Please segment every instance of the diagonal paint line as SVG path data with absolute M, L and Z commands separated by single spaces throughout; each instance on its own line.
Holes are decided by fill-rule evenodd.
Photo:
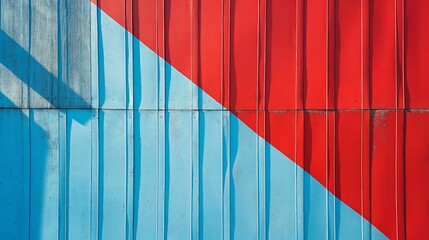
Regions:
M 340 209 L 343 208 L 356 214 L 363 218 L 359 213 L 352 209 L 339 199 L 338 198 L 334 196 L 329 191 L 329 198 L 333 198 L 336 203 Z M 316 184 L 317 186 L 322 188 L 326 190 L 324 186 L 308 173 L 304 171 L 301 167 L 298 166 L 299 170 L 304 172 L 305 177 L 309 179 L 310 179 L 311 184 Z M 173 68 L 172 72 L 176 72 L 176 75 L 181 75 L 180 78 L 187 79 L 188 83 L 195 84 L 189 78 L 185 76 L 172 66 L 167 63 L 166 63 L 172 70 Z M 296 165 L 296 163 L 292 160 L 288 158 L 287 157 L 264 139 L 261 139 L 265 142 L 270 146 L 268 147 L 273 149 L 273 151 L 278 151 L 281 156 L 286 159 L 292 163 Z M 374 226 L 372 230 L 374 235 L 373 238 L 378 238 L 375 236 L 379 236 L 380 238 L 384 238 L 383 234 L 382 233 L 378 233 L 378 231 Z M 161 59 L 161 61 L 165 61 L 162 57 L 158 55 L 149 48 L 143 43 L 139 40 L 138 40 L 147 50 Z M 231 115 L 235 118 L 241 123 L 240 124 L 247 125 L 243 122 L 242 122 L 239 118 L 234 115 Z M 245 126 L 249 129 L 250 129 L 253 134 L 258 135 L 257 133 L 248 126 Z M 198 87 L 200 91 L 202 91 L 205 95 L 209 95 L 205 91 Z M 215 102 L 220 105 L 217 101 L 210 97 L 213 102 Z M 116 19 L 112 19 L 110 20 L 115 21 L 118 25 L 122 25 L 116 21 L 114 20 Z M 364 223 L 368 221 L 364 219 Z M 107 14 L 103 11 L 104 14 L 109 15 Z M 223 107 L 219 107 L 223 109 L 225 108 Z M 124 27 L 123 25 L 122 28 Z M 309 187 L 311 186 L 306 186 Z

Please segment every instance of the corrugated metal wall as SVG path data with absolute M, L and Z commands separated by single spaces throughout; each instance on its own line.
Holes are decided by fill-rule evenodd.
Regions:
M 366 0 L 238 0 L 210 1 L 188 0 L 63 0 L 0 0 L 0 238 L 7 239 L 268 239 L 424 239 L 429 221 L 429 182 L 425 172 L 429 169 L 429 110 L 428 26 L 429 6 L 425 1 L 401 0 L 370 1 Z

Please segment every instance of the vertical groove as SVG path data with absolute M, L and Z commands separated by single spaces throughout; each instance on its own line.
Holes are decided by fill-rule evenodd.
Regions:
M 29 173 L 28 180 L 28 185 L 29 183 L 28 190 L 29 190 L 28 199 L 28 239 L 31 239 L 31 206 L 32 208 L 31 200 L 32 188 L 31 179 L 32 175 L 31 171 L 32 167 L 32 141 L 32 135 L 31 131 L 32 127 L 32 123 L 34 123 L 34 118 L 33 114 L 34 114 L 32 109 L 30 109 L 28 110 L 29 114 L 29 140 L 29 166 L 28 173 Z
M 166 147 L 165 149 L 166 141 L 166 113 L 165 108 L 166 104 L 165 87 L 165 61 L 158 57 L 157 64 L 158 92 L 158 165 L 158 171 L 157 169 L 158 177 L 158 202 L 157 207 L 158 211 L 157 220 L 157 239 L 164 239 L 166 235 L 166 224 L 165 220 L 168 213 L 166 211 L 166 192 Z M 156 46 L 158 54 L 162 57 L 165 57 L 165 0 L 157 0 L 157 15 L 156 19 L 157 23 L 156 30 Z
M 126 39 L 125 43 L 126 45 L 126 59 L 125 57 L 126 62 L 125 67 L 126 65 L 126 108 L 127 110 L 132 109 L 134 105 L 133 100 L 134 96 L 133 92 L 134 84 L 134 75 L 133 77 L 134 69 L 134 55 L 133 51 L 134 47 L 133 48 L 134 43 L 133 38 L 134 34 L 133 13 L 133 0 L 125 0 L 125 23 L 126 27 L 125 33 Z
M 65 166 L 66 167 L 65 161 L 67 161 L 66 146 L 66 138 L 65 134 L 66 122 L 67 121 L 66 116 L 67 110 L 64 114 L 58 110 L 59 132 L 59 187 L 58 191 L 59 195 L 58 224 L 58 239 L 66 239 L 67 230 L 65 225 L 67 221 L 66 220 L 67 215 L 66 210 L 66 171 Z M 67 68 L 63 70 L 63 64 L 67 66 L 68 54 L 67 40 L 68 36 L 67 10 L 67 6 L 64 6 L 64 12 L 61 5 L 66 3 L 58 1 L 57 4 L 57 34 L 58 39 L 57 48 L 58 74 L 57 78 L 58 82 L 64 82 L 67 87 Z M 63 107 L 59 98 L 57 103 L 51 101 L 51 106 L 56 106 Z M 59 96 L 63 93 L 58 86 L 56 90 L 56 95 Z M 65 96 L 65 105 L 69 104 L 68 99 L 69 97 L 66 91 Z M 65 34 L 62 28 L 62 22 L 65 21 Z M 65 49 L 63 49 L 63 42 L 64 40 Z M 63 33 L 65 36 L 63 39 Z
M 370 147 L 371 137 L 370 133 L 371 129 L 371 116 L 370 118 L 371 110 L 371 85 L 372 79 L 370 73 L 371 66 L 370 53 L 371 49 L 370 34 L 370 26 L 371 22 L 370 15 L 370 0 L 362 0 L 363 4 L 362 17 L 362 38 L 361 42 L 362 48 L 361 50 L 362 54 L 362 98 L 361 107 L 362 115 L 361 119 L 363 128 L 361 135 L 361 145 L 362 177 L 361 185 L 362 189 L 362 213 L 361 211 L 363 226 L 363 239 L 371 239 L 371 197 L 372 199 L 371 190 L 371 151 Z M 366 218 L 369 221 L 365 221 Z
M 91 225 L 90 229 L 91 235 L 91 239 L 94 240 L 98 239 L 98 195 L 99 189 L 98 191 L 99 183 L 98 181 L 99 177 L 99 168 L 98 161 L 99 157 L 98 153 L 99 149 L 98 140 L 98 110 L 92 110 L 91 129 L 91 214 Z
M 58 110 L 59 132 L 59 192 L 59 202 L 58 221 L 59 229 L 58 233 L 59 233 L 58 239 L 67 239 L 67 227 L 66 227 L 68 211 L 67 210 L 68 201 L 67 200 L 67 191 L 68 186 L 67 171 L 66 167 L 67 167 L 66 161 L 68 161 L 67 156 L 67 142 L 66 144 L 67 139 L 66 135 L 67 121 L 67 111 L 64 113 Z
M 224 144 L 225 144 L 223 135 L 224 133 L 224 112 L 221 107 L 221 127 L 220 131 L 221 131 L 220 137 L 221 149 L 221 156 L 222 158 L 220 162 L 221 168 L 221 183 L 219 187 L 221 198 L 221 215 L 220 213 L 221 219 L 221 232 L 222 240 L 226 239 L 225 238 L 224 229 L 224 218 L 225 220 L 224 213 L 224 184 L 225 180 L 224 175 L 224 151 L 225 153 Z M 224 67 L 224 22 L 225 18 L 224 17 L 225 11 L 224 6 L 226 1 L 224 0 L 221 5 L 221 12 L 222 18 L 221 16 L 222 23 L 221 28 L 222 26 L 221 35 L 221 76 L 220 85 L 221 105 L 224 106 L 224 84 L 225 80 Z
M 66 201 L 67 194 L 66 173 L 67 171 L 65 161 L 67 161 L 66 146 L 66 120 L 67 109 L 65 113 L 58 111 L 59 143 L 59 191 L 58 202 L 59 200 L 58 219 L 58 239 L 67 239 L 66 236 L 67 232 L 66 227 L 67 218 Z M 64 82 L 67 87 L 67 67 L 63 70 L 63 65 L 68 65 L 68 52 L 67 41 L 68 35 L 67 10 L 67 6 L 62 6 L 63 2 L 57 2 L 57 24 L 58 37 L 57 42 L 58 54 L 57 58 L 58 64 L 58 82 Z M 58 97 L 58 101 L 57 103 L 51 101 L 51 106 L 56 106 L 63 107 L 61 102 Z M 62 92 L 58 86 L 55 93 L 59 97 Z M 66 91 L 65 96 L 65 105 L 69 104 L 68 99 L 69 97 Z M 65 31 L 62 27 L 63 20 L 65 23 Z M 65 50 L 63 47 L 63 40 L 65 46 Z
M 260 158 L 259 139 L 258 134 L 260 134 L 259 119 L 259 86 L 260 82 L 259 73 L 260 69 L 259 67 L 260 45 L 259 47 L 260 41 L 260 20 L 261 22 L 260 15 L 260 1 L 262 0 L 257 0 L 257 6 L 258 12 L 257 10 L 256 39 L 256 47 L 255 45 L 256 51 L 256 85 L 255 112 L 254 110 L 256 121 L 256 133 L 255 137 L 256 147 L 255 151 L 256 167 L 255 175 L 256 177 L 256 191 L 257 195 L 256 204 L 256 210 L 257 208 L 256 215 L 257 222 L 256 224 L 257 228 L 256 229 L 256 233 L 257 239 L 260 239 L 261 229 L 260 219 L 261 219 L 261 201 L 260 193 L 261 189 L 260 184 L 260 172 L 259 174 L 260 166 Z
M 329 139 L 330 141 L 329 135 L 330 131 L 329 124 L 329 101 L 330 103 L 329 96 L 329 2 L 330 1 L 326 0 L 325 11 L 325 19 L 326 23 L 325 32 L 326 47 L 325 45 L 326 54 L 325 59 L 326 63 L 325 74 L 325 86 L 326 90 L 325 95 L 325 149 L 325 171 L 326 193 L 325 199 L 326 203 L 326 218 L 325 216 L 326 224 L 326 239 L 330 239 L 330 209 L 329 186 L 329 170 L 330 165 L 329 152 Z
M 406 105 L 405 100 L 405 81 L 404 42 L 405 41 L 404 34 L 404 7 L 404 0 L 395 1 L 395 53 L 396 83 L 395 85 L 396 89 L 395 107 L 396 111 L 395 128 L 395 202 L 396 213 L 395 215 L 396 239 L 405 239 L 405 181 L 405 176 L 404 172 L 405 166 L 405 139 L 405 124 L 406 114 L 405 109 Z M 400 2 L 398 7 L 398 1 Z
M 265 239 L 267 235 L 266 205 L 266 170 L 265 137 L 265 128 L 266 124 L 265 111 L 265 104 L 266 94 L 265 90 L 266 80 L 265 66 L 266 62 L 266 0 L 258 0 L 258 23 L 257 54 L 257 83 L 258 81 L 257 91 L 256 106 L 257 110 L 256 114 L 257 122 L 257 144 L 258 172 L 256 173 L 258 177 L 258 221 L 259 239 Z
M 102 214 L 102 195 L 103 173 L 100 173 L 100 168 L 104 166 L 102 156 L 104 156 L 103 149 L 104 140 L 102 137 L 102 131 L 104 131 L 104 127 L 103 123 L 104 119 L 100 119 L 100 115 L 104 117 L 104 114 L 101 108 L 104 103 L 105 99 L 104 92 L 103 95 L 103 99 L 101 99 L 99 88 L 100 84 L 101 86 L 102 77 L 100 76 L 101 68 L 104 67 L 104 63 L 99 64 L 100 60 L 104 62 L 104 59 L 100 57 L 100 44 L 102 40 L 101 30 L 101 11 L 98 7 L 101 0 L 97 0 L 97 6 L 96 10 L 97 14 L 97 22 L 96 20 L 97 28 L 96 34 L 97 38 L 97 82 L 97 87 L 98 93 L 97 97 L 98 107 L 101 109 L 97 111 L 97 147 L 98 145 L 97 154 L 97 165 L 96 170 L 97 176 L 97 186 L 96 184 L 97 193 L 96 202 L 97 200 L 96 209 L 97 209 L 96 226 L 97 230 L 94 234 L 97 240 L 102 237 L 102 224 L 103 222 L 101 218 Z
M 257 8 L 256 41 L 256 77 L 256 91 L 255 106 L 254 110 L 256 121 L 256 130 L 255 141 L 256 145 L 255 154 L 255 160 L 256 170 L 254 173 L 256 177 L 256 194 L 257 192 L 256 201 L 256 220 L 257 218 L 256 227 L 256 238 L 259 240 L 261 233 L 261 198 L 260 193 L 261 195 L 260 176 L 260 161 L 259 136 L 260 132 L 259 121 L 259 99 L 260 95 L 259 90 L 260 81 L 259 74 L 260 68 L 259 64 L 260 50 L 260 20 L 261 22 L 260 15 L 260 1 L 262 0 L 257 0 Z
M 366 73 L 366 68 L 365 63 L 367 62 L 365 58 L 366 54 L 365 53 L 365 46 L 366 48 L 365 39 L 365 35 L 366 37 L 365 31 L 367 31 L 366 25 L 365 13 L 367 10 L 366 0 L 361 0 L 360 9 L 360 27 L 361 33 L 360 31 L 361 43 L 360 41 L 361 59 L 360 63 L 361 65 L 361 92 L 360 115 L 360 205 L 360 209 L 362 216 L 364 216 L 365 212 L 364 207 L 364 194 L 365 196 L 364 189 L 364 141 L 365 143 L 364 134 L 364 125 L 365 127 L 364 118 L 365 100 L 366 95 L 365 90 L 365 83 L 367 79 Z M 363 217 L 361 217 L 361 239 L 363 240 L 365 237 L 365 228 L 364 224 L 365 222 Z
M 32 0 L 28 0 L 29 4 L 29 19 L 28 23 L 29 25 L 29 39 L 28 52 L 31 56 L 32 50 Z M 31 108 L 30 101 L 30 95 L 31 91 L 29 86 L 33 85 L 32 84 L 32 76 L 31 71 L 32 73 L 31 62 L 31 58 L 29 57 L 28 59 L 29 75 L 27 87 L 28 88 L 27 95 L 27 107 L 30 108 Z M 31 117 L 31 112 L 30 115 Z
M 305 0 L 297 0 L 296 5 L 296 64 L 295 87 L 295 107 L 294 105 L 295 119 L 295 157 L 296 162 L 295 169 L 295 221 L 296 225 L 295 234 L 296 239 L 305 239 L 304 224 L 304 190 L 303 192 L 304 184 L 304 171 L 300 169 L 300 166 L 304 167 L 304 128 L 304 122 L 305 114 L 303 111 L 300 120 L 300 109 L 303 109 L 302 88 L 304 83 L 302 78 L 303 76 L 303 49 L 305 39 L 303 39 L 303 24 L 305 16 L 304 13 L 304 8 Z
M 331 130 L 328 126 L 328 134 L 332 131 L 331 139 L 328 144 L 331 143 L 332 145 L 332 160 L 329 159 L 328 167 L 332 174 L 332 178 L 328 183 L 328 189 L 330 188 L 333 195 L 329 203 L 328 204 L 332 205 L 330 211 L 332 220 L 332 239 L 337 239 L 337 232 L 336 201 L 337 203 L 336 194 L 336 126 L 336 119 L 337 111 L 335 106 L 336 102 L 335 97 L 335 32 L 335 0 L 326 0 L 326 21 L 327 25 L 326 30 L 326 58 L 327 64 L 326 68 L 327 80 L 327 110 L 332 110 L 332 118 Z M 329 162 L 331 166 L 329 166 Z
M 97 135 L 98 139 L 98 153 L 97 158 L 98 156 L 97 174 L 98 172 L 97 180 L 98 184 L 97 185 L 97 189 L 98 193 L 97 198 L 97 239 L 101 239 L 103 237 L 102 233 L 103 229 L 103 219 L 102 219 L 104 207 L 103 201 L 104 201 L 103 197 L 104 189 L 103 190 L 104 184 L 104 146 L 104 138 L 103 134 L 105 129 L 104 127 L 105 113 L 101 110 L 99 110 L 98 113 Z
M 26 109 L 28 110 L 23 110 L 23 115 L 21 121 L 23 128 L 22 134 L 23 134 L 22 138 L 23 140 L 22 142 L 23 150 L 22 154 L 23 168 L 23 224 L 22 237 L 29 239 L 30 237 L 29 232 L 30 224 L 29 220 L 30 212 L 30 179 L 31 159 L 31 155 L 30 151 L 31 147 L 31 138 L 30 131 L 31 125 L 30 118 L 29 113 L 30 115 L 30 110 Z
M 191 145 L 192 163 L 191 167 L 192 179 L 192 193 L 191 200 L 192 198 L 191 209 L 192 214 L 191 217 L 191 223 L 192 239 L 198 239 L 200 230 L 199 221 L 199 186 L 200 182 L 199 169 L 200 167 L 199 160 L 199 93 L 198 88 L 200 80 L 199 77 L 199 0 L 191 0 L 191 75 L 192 73 L 191 79 L 195 84 L 192 85 L 192 93 L 191 130 L 192 143 Z
M 134 209 L 134 205 L 133 201 L 134 197 L 133 195 L 134 191 L 134 171 L 135 173 L 134 166 L 134 151 L 133 147 L 134 135 L 134 128 L 133 121 L 134 117 L 133 110 L 126 110 L 126 129 L 127 133 L 126 144 L 127 149 L 126 150 L 126 167 L 127 171 L 126 178 L 126 190 L 127 188 L 126 197 L 127 201 L 126 202 L 127 207 L 126 208 L 127 213 L 126 216 L 126 239 L 134 239 L 134 215 L 133 217 Z
M 223 239 L 230 239 L 231 234 L 230 230 L 231 226 L 231 208 L 230 210 L 231 202 L 231 173 L 232 173 L 230 161 L 230 118 L 231 116 L 229 111 L 222 111 L 223 130 L 224 134 L 222 148 L 224 161 L 223 159 L 224 164 L 222 168 L 224 173 L 223 184 L 224 182 L 223 191 L 223 222 L 222 226 L 223 230 Z M 230 0 L 223 0 L 222 9 L 223 28 L 222 33 L 222 51 L 223 57 L 222 72 L 223 72 L 221 85 L 222 85 L 221 93 L 222 97 L 222 104 L 226 109 L 230 109 L 230 56 L 231 33 L 230 30 L 230 17 L 231 13 L 230 4 Z
M 125 112 L 125 125 L 126 133 L 125 144 L 126 148 L 125 155 L 125 167 L 126 171 L 125 178 L 125 200 L 125 213 L 124 230 L 125 228 L 124 236 L 124 240 L 132 238 L 133 231 L 132 229 L 133 225 L 128 223 L 132 222 L 133 217 L 132 216 L 132 180 L 129 179 L 133 179 L 132 177 L 132 154 L 129 150 L 132 149 L 132 144 L 130 144 L 130 139 L 133 133 L 130 133 L 130 129 L 132 129 L 132 121 L 129 121 L 130 117 L 130 113 L 128 110 L 130 106 L 130 89 L 130 81 L 132 81 L 132 77 L 130 73 L 130 68 L 132 68 L 132 61 L 130 61 L 130 50 L 132 47 L 132 40 L 131 43 L 131 48 L 130 47 L 129 30 L 132 34 L 132 25 L 128 20 L 128 16 L 127 12 L 128 8 L 128 0 L 121 0 L 124 1 L 124 13 L 125 28 L 124 32 L 125 56 L 125 77 L 126 83 Z
M 332 159 L 333 165 L 332 169 L 333 173 L 333 181 L 332 179 L 333 187 L 333 195 L 336 196 L 336 176 L 337 172 L 336 168 L 337 158 L 337 131 L 337 113 L 334 109 L 333 116 L 333 137 L 332 141 L 333 145 L 333 161 Z M 333 229 L 334 239 L 337 239 L 337 213 L 336 204 L 337 200 L 334 196 L 333 209 L 333 213 L 334 225 Z
M 91 131 L 91 214 L 90 212 L 91 220 L 90 235 L 92 240 L 97 240 L 99 237 L 99 224 L 98 220 L 99 208 L 98 204 L 99 198 L 99 147 L 98 143 L 99 131 L 98 111 L 99 107 L 99 94 L 98 90 L 99 82 L 99 67 L 98 63 L 99 59 L 98 47 L 99 41 L 98 30 L 99 32 L 100 16 L 98 7 L 99 5 L 99 0 L 96 0 L 96 6 L 91 6 L 91 33 L 90 37 L 91 45 L 91 69 L 90 67 L 91 75 L 91 106 L 96 110 L 92 110 Z
M 99 22 L 100 20 L 98 12 L 99 0 L 96 0 L 96 6 L 91 6 L 91 33 L 90 37 L 91 47 L 91 57 L 90 61 L 91 65 L 90 72 L 91 70 L 91 107 L 97 109 L 99 108 L 99 95 L 98 90 L 99 82 L 98 84 L 99 79 L 98 72 L 99 74 L 98 57 L 98 40 L 99 42 L 98 32 Z
M 125 19 L 128 25 L 126 33 L 128 38 L 127 42 L 128 46 L 126 49 L 129 56 L 125 59 L 129 60 L 127 65 L 128 69 L 126 72 L 128 78 L 127 85 L 127 97 L 126 101 L 127 105 L 126 107 L 127 115 L 128 146 L 127 151 L 128 156 L 127 157 L 128 164 L 127 165 L 128 172 L 127 176 L 128 178 L 127 185 L 128 189 L 127 198 L 127 233 L 128 237 L 126 239 L 135 239 L 134 232 L 135 234 L 134 223 L 134 178 L 135 173 L 134 152 L 134 143 L 135 139 L 134 126 L 134 67 L 134 41 L 133 37 L 134 33 L 134 25 L 133 21 L 134 17 L 134 8 L 133 0 L 129 0 L 125 2 L 129 4 L 125 6 Z

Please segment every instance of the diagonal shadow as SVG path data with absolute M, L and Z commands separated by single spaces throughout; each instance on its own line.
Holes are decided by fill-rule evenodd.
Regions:
M 14 239 L 27 238 L 23 236 L 17 237 L 27 233 L 33 238 L 37 239 L 42 238 L 42 232 L 51 231 L 45 228 L 52 228 L 52 231 L 58 231 L 50 226 L 43 226 L 46 208 L 44 201 L 43 194 L 54 186 L 47 186 L 47 180 L 42 177 L 57 171 L 61 175 L 61 170 L 52 169 L 52 163 L 48 161 L 49 149 L 56 148 L 50 145 L 59 145 L 59 139 L 52 141 L 54 137 L 51 133 L 40 126 L 34 118 L 33 110 L 29 109 L 29 115 L 24 114 L 24 110 L 15 105 L 4 93 L 0 92 L 0 98 L 9 109 L 2 109 L 4 114 L 0 114 L 0 122 L 5 124 L 0 129 L 1 143 L 5 143 L 0 146 L 0 167 L 5 171 L 0 171 L 0 226 L 10 226 L 10 228 L 0 230 L 0 236 L 5 239 Z M 52 105 L 54 109 L 64 112 L 73 107 L 69 102 L 65 101 L 65 96 L 75 100 L 76 105 L 83 109 L 90 109 L 91 105 L 59 78 L 47 70 L 42 64 L 6 33 L 0 28 L 0 42 L 1 46 L 0 57 L 0 63 L 24 83 Z M 72 119 L 81 124 L 87 123 L 90 119 L 90 115 L 83 115 L 87 117 L 77 117 Z M 22 134 L 16 133 L 7 128 L 13 125 L 18 125 L 14 121 L 21 121 L 21 126 L 15 129 L 21 130 Z M 22 138 L 22 147 L 12 143 Z M 33 73 L 37 74 L 37 81 L 31 78 Z M 52 96 L 59 93 L 63 94 L 57 98 Z M 71 134 L 68 126 L 65 134 Z M 59 90 L 56 93 L 49 89 Z M 0 79 L 6 83 L 7 79 Z M 56 166 L 61 167 L 59 161 Z M 22 61 L 28 61 L 24 65 Z M 22 169 L 28 169 L 27 173 Z M 23 213 L 29 216 L 23 217 Z M 33 107 L 30 102 L 29 108 Z
M 47 161 L 49 145 L 48 141 L 49 135 L 44 129 L 35 122 L 31 109 L 28 116 L 20 109 L 0 91 L 0 97 L 12 107 L 11 109 L 2 109 L 2 114 L 0 114 L 0 127 L 1 145 L 0 149 L 3 153 L 0 157 L 0 168 L 5 171 L 0 171 L 0 176 L 3 183 L 0 189 L 0 217 L 0 226 L 9 226 L 9 228 L 0 228 L 0 237 L 7 239 L 25 239 L 24 234 L 30 234 L 30 236 L 40 236 L 41 228 L 41 221 L 43 217 L 43 198 L 40 196 L 45 192 L 44 179 L 34 179 L 38 176 L 44 176 L 48 164 Z M 33 152 L 29 145 L 33 140 L 37 140 Z M 23 143 L 21 145 L 14 144 L 17 142 Z M 27 215 L 23 219 L 22 215 Z
M 59 96 L 58 102 L 52 96 L 52 92 L 46 90 L 47 85 L 58 89 L 61 93 L 79 102 L 77 105 L 84 109 L 90 109 L 91 105 L 81 98 L 82 97 L 57 77 L 50 72 L 29 53 L 1 29 L 0 30 L 0 41 L 2 45 L 2 51 L 0 55 L 0 64 L 2 64 L 30 88 L 32 89 L 51 104 L 55 108 L 68 108 L 67 103 Z M 39 77 L 47 82 L 40 84 L 40 82 L 31 81 L 30 72 L 27 66 L 31 66 L 31 71 L 38 73 L 38 77 Z M 21 60 L 25 59 L 29 59 L 29 65 L 23 65 L 13 59 Z M 90 119 L 75 119 L 82 124 Z

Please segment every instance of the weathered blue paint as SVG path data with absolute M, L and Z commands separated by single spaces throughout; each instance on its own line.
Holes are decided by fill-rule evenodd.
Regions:
M 283 239 L 360 239 L 364 238 L 385 239 L 383 235 L 358 214 L 331 194 L 317 181 L 249 128 L 180 73 L 137 40 L 101 11 L 92 6 L 91 26 L 96 28 L 88 31 L 94 39 L 86 52 L 92 58 L 91 74 L 81 78 L 86 87 L 72 87 L 71 82 L 59 83 L 63 78 L 43 63 L 47 58 L 40 59 L 2 30 L 2 45 L 14 50 L 0 52 L 2 71 L 11 71 L 15 77 L 11 81 L 40 95 L 30 99 L 31 110 L 22 108 L 25 96 L 11 92 L 1 93 L 2 104 L 0 111 L 0 215 L 0 237 L 7 239 L 161 239 L 165 238 L 178 239 L 200 238 L 205 239 L 254 239 L 258 238 Z M 30 62 L 35 74 L 47 74 L 49 81 L 57 82 L 67 92 L 56 99 L 41 85 L 33 84 L 38 78 L 28 81 L 26 69 L 9 60 L 8 55 Z M 93 97 L 83 105 L 79 97 L 72 101 L 64 96 L 86 96 L 88 90 Z M 77 73 L 87 71 L 75 61 Z M 0 86 L 5 86 L 6 78 L 2 78 Z M 54 109 L 35 109 L 46 107 Z

